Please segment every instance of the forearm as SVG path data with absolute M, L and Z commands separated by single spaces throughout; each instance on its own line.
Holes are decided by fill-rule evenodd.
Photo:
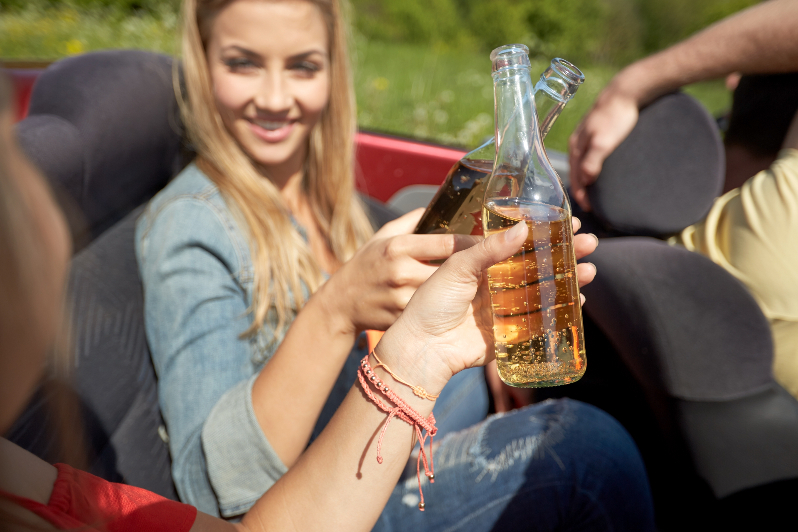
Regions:
M 636 100 L 641 107 L 659 96 L 691 83 L 720 77 L 733 72 L 748 74 L 794 71 L 798 69 L 798 33 L 795 28 L 798 23 L 798 3 L 793 0 L 769 0 L 722 20 L 686 40 L 658 53 L 634 63 L 620 72 L 611 83 L 610 88 L 625 93 Z
M 396 417 L 389 424 L 382 442 L 381 453 L 384 462 L 380 465 L 376 460 L 378 440 L 387 415 L 367 398 L 359 384 L 355 385 L 322 434 L 292 468 L 252 509 L 244 518 L 243 525 L 253 531 L 261 529 L 263 523 L 268 523 L 270 530 L 325 530 L 368 531 L 373 527 L 404 469 L 413 446 L 413 428 Z M 432 412 L 434 402 L 414 395 L 409 387 L 396 382 L 380 368 L 374 371 L 398 395 L 425 418 Z M 389 364 L 398 375 L 407 378 L 406 372 L 412 375 L 412 367 L 403 363 L 414 358 L 411 353 L 398 353 L 393 347 L 383 353 L 383 361 Z M 436 393 L 440 382 L 445 383 L 445 378 L 433 378 L 430 373 L 424 380 L 412 382 L 421 385 Z
M 306 304 L 295 318 L 275 354 L 256 379 L 252 391 L 252 399 L 254 411 L 261 428 L 277 454 L 286 466 L 291 467 L 304 450 L 323 407 L 354 343 L 357 332 L 328 304 L 335 295 L 328 293 L 325 284 Z

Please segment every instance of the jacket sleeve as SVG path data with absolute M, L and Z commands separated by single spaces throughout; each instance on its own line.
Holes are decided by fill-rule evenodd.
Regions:
M 231 517 L 245 512 L 287 470 L 265 437 L 256 420 L 252 405 L 251 388 L 261 362 L 254 355 L 256 342 L 239 337 L 251 323 L 246 290 L 240 283 L 242 258 L 248 251 L 230 215 L 203 198 L 184 196 L 172 200 L 154 212 L 145 213 L 137 228 L 137 252 L 144 289 L 146 331 L 159 382 L 159 401 L 168 430 L 174 480 L 181 499 L 212 515 Z

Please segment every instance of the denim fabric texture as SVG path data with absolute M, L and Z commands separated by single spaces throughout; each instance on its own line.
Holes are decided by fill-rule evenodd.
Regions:
M 153 199 L 137 224 L 136 250 L 144 288 L 145 324 L 159 383 L 160 403 L 169 436 L 173 475 L 180 498 L 207 513 L 230 518 L 243 514 L 286 470 L 256 422 L 250 391 L 257 374 L 273 355 L 281 339 L 275 335 L 276 316 L 270 312 L 263 327 L 252 340 L 238 337 L 251 324 L 252 266 L 246 238 L 215 185 L 194 164 L 189 166 Z M 375 530 L 487 530 L 501 522 L 544 530 L 650 530 L 653 526 L 650 496 L 643 464 L 630 438 L 612 418 L 593 408 L 570 401 L 549 402 L 503 416 L 487 417 L 488 394 L 481 367 L 456 374 L 444 389 L 433 410 L 438 421 L 435 485 L 425 487 L 427 512 L 419 513 L 415 467 L 397 486 Z M 311 441 L 321 432 L 355 381 L 358 361 L 366 354 L 366 343 L 363 336 L 354 345 L 315 426 Z M 618 510 L 632 526 L 611 526 Z
M 643 463 L 632 439 L 613 418 L 592 406 L 567 399 L 550 400 L 504 414 L 497 414 L 470 428 L 445 436 L 434 450 L 435 484 L 430 484 L 422 474 L 426 511 L 419 512 L 417 506 L 419 500 L 415 461 L 411 460 L 402 480 L 396 486 L 375 528 L 374 532 L 423 531 L 450 532 L 526 531 L 622 531 L 647 532 L 655 530 L 651 496 Z
M 146 331 L 159 383 L 159 401 L 168 431 L 173 475 L 180 498 L 207 513 L 228 517 L 241 514 L 286 471 L 256 422 L 251 399 L 252 381 L 280 344 L 273 327 L 277 317 L 269 315 L 263 328 L 253 338 L 239 338 L 252 322 L 248 310 L 252 300 L 253 272 L 247 241 L 215 184 L 192 163 L 152 200 L 138 222 L 136 232 L 136 252 L 143 283 Z

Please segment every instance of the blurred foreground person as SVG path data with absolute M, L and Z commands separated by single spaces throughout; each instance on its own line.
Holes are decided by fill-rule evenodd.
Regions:
M 421 441 L 436 433 L 432 399 L 423 398 L 391 375 L 399 375 L 435 396 L 453 375 L 469 367 L 483 365 L 492 359 L 489 300 L 480 278 L 487 267 L 515 253 L 526 238 L 526 226 L 522 224 L 455 254 L 421 287 L 377 347 L 383 368 L 364 369 L 377 364 L 372 355 L 361 362 L 361 381 L 353 387 L 326 428 L 295 464 L 250 510 L 237 525 L 135 487 L 114 484 L 62 464 L 52 466 L 6 440 L 0 438 L 0 529 L 5 530 L 41 530 L 64 529 L 129 531 L 276 530 L 332 530 L 365 531 L 372 529 L 407 463 L 419 428 L 429 429 Z M 652 513 L 645 473 L 632 441 L 614 420 L 594 408 L 569 401 L 548 403 L 495 419 L 492 424 L 541 428 L 529 441 L 497 446 L 487 425 L 461 438 L 477 448 L 461 446 L 463 456 L 472 456 L 473 494 L 452 494 L 467 511 L 480 513 L 464 521 L 452 521 L 453 529 L 472 530 L 487 517 L 501 530 L 653 530 Z M 59 330 L 70 247 L 65 222 L 40 174 L 22 156 L 13 138 L 8 85 L 0 77 L 0 250 L 0 430 L 6 430 L 25 404 L 43 370 L 46 356 Z M 428 445 L 417 470 L 431 473 L 424 490 L 444 489 L 459 457 L 438 455 L 436 471 L 432 453 L 443 447 Z M 490 497 L 498 477 L 507 496 Z M 561 504 L 534 505 L 543 493 Z M 434 474 L 438 474 L 442 485 L 429 486 Z M 380 405 L 392 413 L 387 418 Z
M 685 229 L 677 240 L 687 248 L 705 255 L 740 280 L 752 294 L 770 323 L 775 345 L 773 369 L 776 381 L 798 398 L 798 267 L 798 222 L 795 218 L 798 208 L 798 128 L 794 120 L 776 160 L 768 169 L 753 175 L 772 161 L 767 154 L 758 157 L 755 149 L 741 150 L 741 139 L 751 136 L 749 132 L 736 130 L 727 141 L 726 193 L 716 200 L 705 220 Z M 630 133 L 637 121 L 639 110 L 656 98 L 690 83 L 726 76 L 734 72 L 748 74 L 798 72 L 798 2 L 791 0 L 770 0 L 721 21 L 681 43 L 630 65 L 618 73 L 598 97 L 594 106 L 571 136 L 569 144 L 571 171 L 572 197 L 587 211 L 590 207 L 585 187 L 597 180 L 604 161 Z M 781 122 L 787 124 L 795 110 L 791 107 L 784 110 Z M 748 84 L 745 75 L 740 84 Z

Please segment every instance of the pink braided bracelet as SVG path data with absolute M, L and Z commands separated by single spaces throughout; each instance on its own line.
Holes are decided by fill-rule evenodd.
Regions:
M 366 355 L 361 362 L 358 373 L 359 380 L 364 391 L 371 401 L 382 410 L 389 414 L 381 431 L 377 447 L 377 461 L 382 465 L 381 447 L 387 427 L 393 417 L 397 417 L 412 426 L 420 443 L 420 450 L 417 462 L 417 475 L 419 486 L 420 498 L 419 509 L 424 512 L 425 506 L 423 492 L 421 487 L 420 472 L 422 461 L 425 469 L 425 474 L 429 479 L 430 483 L 434 483 L 433 440 L 437 430 L 433 413 L 427 418 L 423 417 L 398 396 L 383 382 L 376 376 L 369 363 L 369 355 Z M 370 386 L 374 387 L 396 406 L 392 407 L 384 403 L 370 390 Z M 428 435 L 430 439 L 429 464 L 424 447 Z M 422 438 L 422 428 L 426 431 Z

